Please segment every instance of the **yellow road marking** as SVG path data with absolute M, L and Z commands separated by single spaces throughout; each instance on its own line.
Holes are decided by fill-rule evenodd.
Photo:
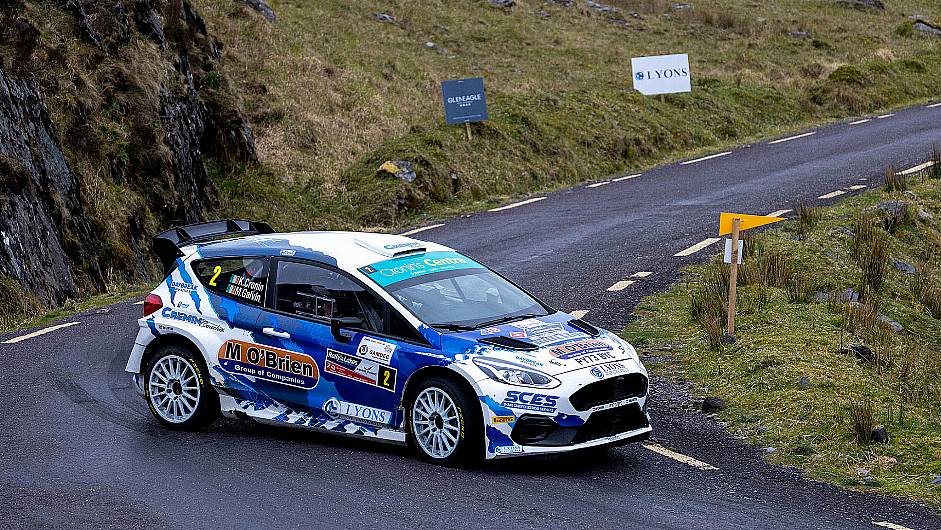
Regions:
M 658 444 L 643 444 L 644 448 L 677 461 L 702 470 L 718 470 L 718 468 L 709 464 L 696 459 L 665 448 Z
M 79 322 L 71 322 L 67 323 L 61 324 L 44 328 L 28 334 L 20 336 L 4 341 L 3 344 L 14 344 L 61 329 L 69 327 L 81 323 Z

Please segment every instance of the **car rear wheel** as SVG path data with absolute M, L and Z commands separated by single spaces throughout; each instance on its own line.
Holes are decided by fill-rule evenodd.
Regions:
M 168 427 L 180 429 L 194 429 L 206 426 L 217 418 L 220 410 L 219 399 L 215 391 L 211 388 L 201 361 L 191 351 L 175 346 L 170 346 L 160 349 L 147 365 L 144 382 L 145 397 L 154 416 L 159 422 Z
M 410 427 L 410 442 L 417 450 L 420 457 L 427 461 L 444 465 L 458 465 L 471 463 L 481 458 L 483 451 L 482 414 L 480 406 L 467 392 L 449 379 L 438 377 L 432 377 L 421 383 L 408 406 L 408 415 Z

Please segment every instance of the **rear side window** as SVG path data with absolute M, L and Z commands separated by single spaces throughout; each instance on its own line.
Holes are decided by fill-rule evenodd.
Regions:
M 197 276 L 200 280 L 210 291 L 233 298 L 239 301 L 256 305 L 262 305 L 264 300 L 268 274 L 267 260 L 265 258 L 247 257 L 245 258 L 231 258 L 215 260 L 206 260 L 197 262 L 194 267 Z

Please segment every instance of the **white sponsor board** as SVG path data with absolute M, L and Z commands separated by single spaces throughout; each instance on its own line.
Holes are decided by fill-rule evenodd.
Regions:
M 689 63 L 687 54 L 668 55 L 632 58 L 632 68 L 634 88 L 645 95 L 652 95 L 685 92 L 691 92 L 691 77 Z
M 395 344 L 364 336 L 361 340 L 356 352 L 358 356 L 367 359 L 387 365 L 391 364 L 392 357 L 396 348 Z

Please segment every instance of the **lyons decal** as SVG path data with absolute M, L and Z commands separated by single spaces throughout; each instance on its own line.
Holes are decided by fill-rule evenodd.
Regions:
M 394 392 L 396 384 L 396 369 L 368 360 L 333 350 L 327 348 L 324 370 L 328 373 Z
M 255 378 L 305 389 L 313 389 L 319 381 L 319 371 L 315 360 L 306 354 L 235 340 L 230 340 L 223 344 L 218 353 L 219 364 L 227 372 L 255 377 Z
M 323 408 L 324 412 L 332 418 L 338 419 L 342 419 L 374 426 L 381 427 L 388 425 L 392 419 L 392 412 L 374 408 L 339 400 L 335 398 L 330 398 L 324 403 Z

